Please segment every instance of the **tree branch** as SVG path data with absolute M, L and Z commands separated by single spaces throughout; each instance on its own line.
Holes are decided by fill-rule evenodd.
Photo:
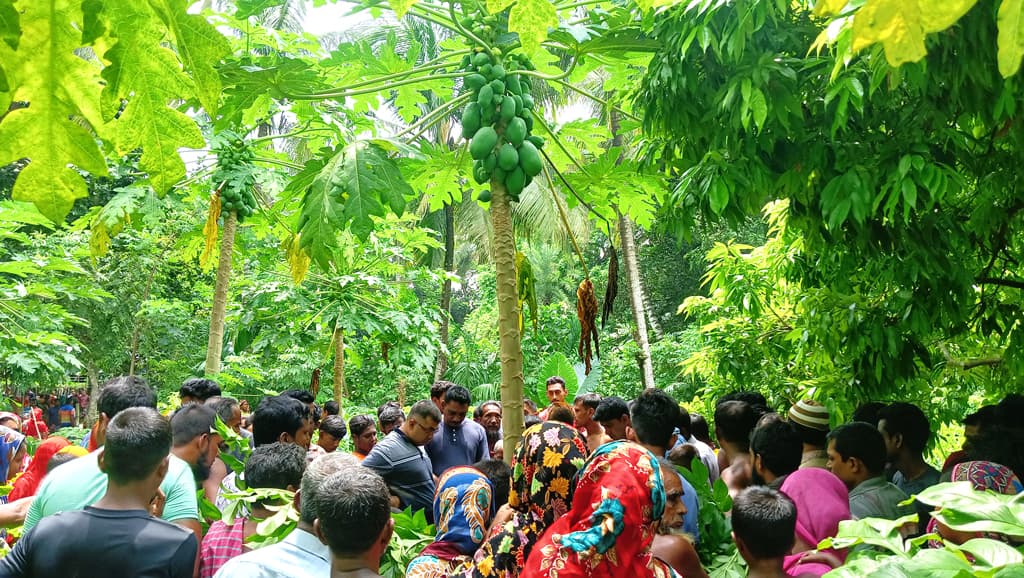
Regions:
M 959 368 L 963 370 L 969 370 L 978 367 L 999 365 L 1003 360 L 1002 355 L 996 355 L 985 357 L 961 360 L 953 358 L 948 349 L 944 343 L 939 343 L 938 347 L 945 359 L 947 365 Z
M 976 283 L 984 285 L 994 285 L 1020 289 L 1024 289 L 1024 280 L 1018 279 L 1009 279 L 989 277 L 979 277 L 975 279 Z

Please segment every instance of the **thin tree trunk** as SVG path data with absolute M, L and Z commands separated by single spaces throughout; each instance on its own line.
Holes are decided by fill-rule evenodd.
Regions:
M 439 381 L 443 379 L 448 367 L 448 357 L 450 314 L 452 287 L 451 274 L 454 270 L 455 237 L 454 232 L 454 207 L 450 202 L 444 205 L 445 233 L 445 248 L 444 269 L 447 274 L 443 284 L 440 303 L 441 313 L 441 320 L 439 330 L 441 346 L 436 359 L 434 381 Z
M 87 373 L 89 385 L 89 401 L 85 419 L 85 423 L 86 427 L 90 427 L 94 423 L 98 416 L 97 407 L 98 396 L 100 391 L 99 374 L 98 369 L 94 363 L 90 361 L 87 367 Z
M 405 401 L 407 389 L 407 382 L 405 378 L 399 378 L 397 385 L 397 400 L 400 406 L 405 406 Z
M 336 327 L 333 338 L 335 354 L 333 368 L 333 391 L 334 399 L 340 405 L 346 394 L 345 387 L 345 372 L 344 349 L 344 333 L 342 327 Z
M 211 318 L 205 369 L 205 375 L 214 375 L 220 372 L 228 289 L 231 275 L 231 264 L 234 240 L 237 224 L 237 215 L 234 210 L 225 216 L 215 286 L 214 298 Z
M 129 376 L 135 376 L 136 360 L 138 356 L 138 352 L 141 330 L 141 323 L 138 318 L 137 313 L 134 324 L 130 347 L 130 359 Z M 142 298 L 142 305 L 149 300 L 151 293 L 151 288 L 157 268 L 152 266 L 149 274 Z
M 644 310 L 646 314 L 650 332 L 655 342 L 660 340 L 663 335 L 663 332 L 658 321 L 648 293 L 643 290 L 643 284 L 641 278 L 641 293 L 643 300 Z
M 516 446 L 522 437 L 523 425 L 523 399 L 524 389 L 523 358 L 520 339 L 518 301 L 516 279 L 514 233 L 509 197 L 503 183 L 491 180 L 492 199 L 490 208 L 494 238 L 492 244 L 493 260 L 495 264 L 499 322 L 499 348 L 501 363 L 501 390 L 504 460 L 509 464 L 514 455 Z
M 643 291 L 639 274 L 632 224 L 628 217 L 620 212 L 616 206 L 620 241 L 634 322 L 634 336 L 639 348 L 637 360 L 641 373 L 644 388 L 651 388 L 655 386 L 644 306 Z

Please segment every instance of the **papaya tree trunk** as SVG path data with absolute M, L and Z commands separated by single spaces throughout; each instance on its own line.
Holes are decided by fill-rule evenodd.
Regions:
M 93 361 L 89 361 L 87 368 L 87 375 L 89 386 L 89 400 L 84 422 L 85 427 L 91 427 L 98 417 L 97 404 L 100 389 L 99 374 L 98 368 Z
M 514 234 L 509 196 L 503 183 L 491 180 L 492 199 L 490 208 L 493 232 L 492 250 L 495 267 L 499 322 L 499 349 L 501 364 L 501 392 L 504 459 L 509 464 L 514 454 L 516 445 L 522 439 L 523 423 L 523 401 L 524 387 L 523 358 L 520 339 L 518 301 L 516 279 Z
M 452 290 L 452 283 L 450 276 L 454 269 L 454 253 L 455 249 L 454 226 L 454 206 L 448 202 L 444 207 L 445 237 L 445 246 L 444 269 L 446 273 L 446 277 L 443 283 L 440 302 L 441 318 L 439 330 L 440 346 L 436 361 L 434 379 L 435 383 L 443 379 L 448 367 L 448 357 L 450 314 Z
M 333 383 L 333 399 L 340 404 L 345 396 L 345 372 L 344 349 L 344 333 L 342 327 L 336 327 L 333 338 L 334 346 Z
M 641 375 L 644 388 L 655 388 L 655 382 L 651 357 L 642 284 L 640 279 L 632 224 L 628 217 L 620 212 L 616 206 L 620 241 L 630 298 L 630 302 L 634 320 L 634 336 L 639 348 L 637 360 Z
M 136 313 L 133 326 L 133 331 L 130 346 L 130 357 L 129 376 L 134 376 L 136 369 L 136 361 L 138 356 L 139 342 L 141 337 L 142 323 L 138 316 L 141 311 Z M 151 268 L 142 297 L 140 308 L 149 300 L 151 293 L 151 288 L 157 268 L 155 266 Z
M 221 371 L 221 356 L 223 347 L 224 327 L 226 311 L 227 297 L 231 274 L 231 264 L 234 240 L 237 226 L 237 213 L 233 210 L 225 216 L 215 286 L 205 367 L 205 375 L 215 375 Z

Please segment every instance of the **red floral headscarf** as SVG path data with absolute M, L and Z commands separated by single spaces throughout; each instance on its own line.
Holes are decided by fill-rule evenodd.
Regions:
M 650 551 L 656 527 L 665 507 L 665 495 L 660 466 L 654 454 L 632 442 L 618 441 L 606 444 L 597 449 L 578 478 L 571 510 L 552 525 L 535 546 L 522 573 L 523 578 L 575 578 L 590 577 L 666 578 L 673 575 L 670 566 L 653 557 Z

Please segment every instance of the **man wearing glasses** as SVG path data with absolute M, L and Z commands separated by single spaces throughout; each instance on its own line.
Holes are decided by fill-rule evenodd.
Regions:
M 429 443 L 440 426 L 442 415 L 434 403 L 428 400 L 422 400 L 413 405 L 405 422 L 376 444 L 361 464 L 375 471 L 384 479 L 392 493 L 399 498 L 401 508 L 410 507 L 415 511 L 422 509 L 429 522 L 433 522 L 433 502 L 435 483 L 430 459 L 420 448 Z

